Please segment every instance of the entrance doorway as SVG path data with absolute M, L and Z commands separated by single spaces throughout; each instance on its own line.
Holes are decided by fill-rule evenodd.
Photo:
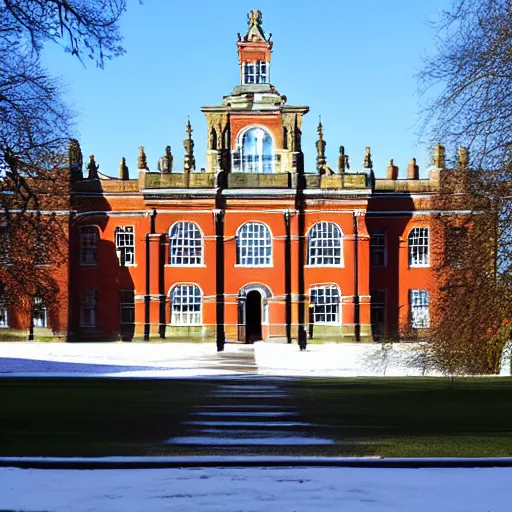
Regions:
M 246 301 L 246 326 L 246 343 L 253 343 L 262 339 L 262 296 L 258 290 L 252 290 L 247 294 Z

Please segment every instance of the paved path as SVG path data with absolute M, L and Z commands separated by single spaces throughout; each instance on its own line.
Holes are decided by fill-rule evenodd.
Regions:
M 269 450 L 288 451 L 302 447 L 310 447 L 335 444 L 330 438 L 316 435 L 314 431 L 321 427 L 302 420 L 300 412 L 285 388 L 276 382 L 256 377 L 242 377 L 227 379 L 218 382 L 204 398 L 203 402 L 195 405 L 181 425 L 181 433 L 167 440 L 167 444 L 192 450 L 196 453 L 243 455 L 265 453 Z

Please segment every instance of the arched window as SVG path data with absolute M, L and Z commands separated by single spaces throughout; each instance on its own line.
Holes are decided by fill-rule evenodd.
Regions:
M 323 221 L 314 224 L 310 230 L 308 240 L 308 265 L 317 266 L 341 266 L 343 263 L 343 235 L 339 226 L 332 222 Z
M 239 135 L 237 145 L 237 151 L 234 152 L 233 161 L 234 170 L 238 172 L 257 173 L 272 173 L 274 169 L 275 152 L 273 139 L 269 132 L 260 127 L 252 127 Z
M 409 257 L 409 266 L 414 267 L 429 266 L 429 228 L 413 228 L 410 232 L 408 237 Z
M 202 246 L 203 242 L 202 233 L 199 227 L 195 223 L 186 221 L 175 222 L 170 229 L 169 234 L 169 243 L 170 247 L 169 262 L 172 265 L 180 265 L 189 266 L 202 264 Z
M 200 288 L 196 285 L 192 284 L 183 284 L 173 287 L 171 294 L 171 324 L 178 325 L 202 325 L 202 296 Z
M 335 285 L 328 285 L 324 286 L 315 286 L 310 289 L 310 303 L 313 307 L 313 322 L 319 324 L 330 324 L 339 325 L 341 317 L 340 312 L 341 295 L 339 288 Z
M 80 228 L 80 264 L 86 266 L 95 266 L 97 263 L 97 247 L 99 236 L 99 234 L 97 226 L 88 225 Z
M 237 243 L 237 264 L 241 265 L 258 266 L 267 266 L 271 265 L 272 251 L 272 241 L 269 228 L 264 223 L 253 222 L 249 222 L 244 224 L 239 228 L 236 239 Z

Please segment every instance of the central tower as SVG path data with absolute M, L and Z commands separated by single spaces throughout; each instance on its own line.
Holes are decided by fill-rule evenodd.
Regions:
M 240 84 L 234 87 L 232 93 L 223 98 L 222 105 L 201 107 L 206 116 L 208 134 L 207 163 L 209 172 L 222 170 L 226 172 L 268 174 L 297 172 L 298 155 L 301 151 L 301 134 L 302 118 L 309 110 L 308 106 L 286 106 L 286 96 L 280 94 L 270 82 L 271 56 L 272 50 L 271 34 L 267 37 L 262 27 L 262 12 L 252 10 L 248 16 L 248 28 L 245 35 L 238 34 L 237 48 L 240 71 Z

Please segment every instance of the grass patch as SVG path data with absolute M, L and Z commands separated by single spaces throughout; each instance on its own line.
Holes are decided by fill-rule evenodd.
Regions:
M 227 398 L 208 396 L 210 389 L 229 381 L 183 379 L 161 380 L 139 379 L 29 378 L 0 379 L 0 456 L 67 456 L 226 454 L 362 456 L 411 457 L 467 457 L 512 456 L 512 378 L 456 379 L 453 386 L 445 379 L 430 378 L 370 379 L 298 379 L 257 381 L 265 384 L 272 383 L 287 389 L 290 397 L 286 405 L 295 404 L 301 413 L 300 421 L 309 422 L 317 426 L 307 427 L 314 436 L 334 438 L 339 444 L 322 446 L 233 447 L 222 449 L 205 446 L 189 447 L 165 445 L 161 441 L 185 432 L 181 422 L 187 418 L 191 407 L 200 404 L 245 404 L 245 400 L 233 395 Z M 284 405 L 283 398 L 269 396 L 261 399 L 268 405 Z
M 384 379 L 301 379 L 288 385 L 302 411 L 305 421 L 325 425 L 320 431 L 342 442 L 352 440 L 365 446 L 365 455 L 412 457 L 432 457 L 459 456 L 463 457 L 512 456 L 512 378 L 472 378 L 456 379 L 452 387 L 447 379 L 438 378 L 388 378 Z M 355 447 L 354 454 L 359 454 Z

